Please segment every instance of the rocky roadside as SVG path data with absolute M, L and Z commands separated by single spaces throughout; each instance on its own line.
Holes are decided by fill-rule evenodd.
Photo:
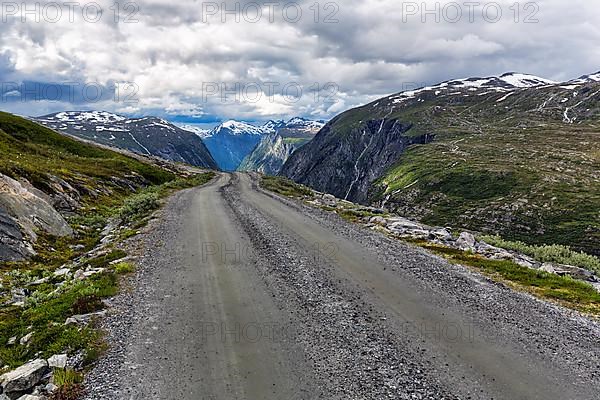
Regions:
M 432 292 L 429 301 L 440 306 L 460 310 L 477 326 L 476 335 L 492 337 L 499 341 L 518 348 L 525 354 L 532 354 L 549 362 L 583 387 L 596 387 L 600 391 L 600 324 L 583 316 L 578 312 L 540 300 L 526 293 L 518 292 L 457 264 L 450 264 L 442 258 L 425 250 L 398 240 L 382 231 L 367 220 L 359 224 L 347 221 L 329 208 L 324 209 L 307 204 L 302 200 L 285 197 L 260 189 L 265 193 L 299 210 L 335 232 L 358 242 L 371 249 L 380 261 L 404 276 L 412 278 L 419 291 Z M 329 195 L 322 195 L 329 199 Z
M 127 357 L 129 349 L 136 344 L 144 333 L 136 330 L 141 321 L 156 317 L 153 313 L 157 295 L 158 285 L 154 279 L 157 270 L 169 267 L 175 258 L 178 247 L 173 245 L 171 257 L 167 258 L 160 256 L 159 248 L 168 245 L 165 241 L 169 238 L 174 238 L 181 229 L 181 218 L 189 204 L 190 190 L 183 190 L 170 197 L 164 207 L 155 214 L 153 219 L 141 230 L 140 234 L 126 241 L 124 247 L 137 267 L 135 274 L 129 275 L 122 283 L 125 288 L 110 300 L 110 311 L 100 322 L 99 326 L 105 333 L 108 350 L 89 373 L 85 375 L 84 384 L 86 391 L 84 400 L 106 400 L 131 399 L 131 388 L 122 384 L 125 373 L 135 375 L 136 366 Z M 145 382 L 147 386 L 160 385 L 160 382 Z

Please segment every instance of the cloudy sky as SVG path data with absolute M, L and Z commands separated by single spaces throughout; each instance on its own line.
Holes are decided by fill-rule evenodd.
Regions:
M 2 2 L 0 37 L 1 109 L 24 115 L 38 115 L 63 110 L 101 109 L 131 115 L 159 115 L 175 121 L 212 123 L 229 117 L 253 121 L 296 116 L 327 119 L 347 109 L 388 94 L 453 78 L 495 75 L 510 71 L 524 72 L 556 80 L 566 80 L 600 70 L 600 9 L 595 2 L 587 0 L 498 1 L 494 2 L 369 0 L 319 1 L 239 1 L 215 2 L 158 0 L 81 2 L 76 6 L 60 2 Z

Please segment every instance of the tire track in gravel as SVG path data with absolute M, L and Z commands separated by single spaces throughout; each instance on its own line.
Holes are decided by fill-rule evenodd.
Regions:
M 427 286 L 419 285 L 412 277 L 400 275 L 395 265 L 381 262 L 375 251 L 334 231 L 331 226 L 323 226 L 306 212 L 298 212 L 298 207 L 290 207 L 275 196 L 267 196 L 260 191 L 247 175 L 239 175 L 237 191 L 245 203 L 265 215 L 280 232 L 286 232 L 297 243 L 333 243 L 340 250 L 329 258 L 338 279 L 359 288 L 367 301 L 390 319 L 392 332 L 399 336 L 408 334 L 419 339 L 423 352 L 421 358 L 436 359 L 435 373 L 457 394 L 466 392 L 474 398 L 536 399 L 595 399 L 598 392 L 598 326 L 585 320 L 583 324 L 574 324 L 571 317 L 563 318 L 562 325 L 573 326 L 573 335 L 577 335 L 580 342 L 575 344 L 569 337 L 554 336 L 549 344 L 550 351 L 556 347 L 556 342 L 565 342 L 569 352 L 551 360 L 535 348 L 521 347 L 540 344 L 535 335 L 546 336 L 547 332 L 535 330 L 541 326 L 553 327 L 543 316 L 537 316 L 543 323 L 528 326 L 531 344 L 511 331 L 511 324 L 496 324 L 497 315 L 485 315 L 478 319 L 465 306 L 451 307 L 444 297 L 454 297 L 460 300 L 462 287 L 449 293 L 432 292 Z M 531 306 L 534 312 L 539 303 L 509 290 L 504 299 L 510 304 L 517 297 L 527 298 L 526 304 L 517 304 L 517 316 Z M 465 329 L 478 334 L 458 338 L 439 329 L 450 326 L 456 327 L 464 333 Z M 420 268 L 426 270 L 430 264 L 439 264 L 432 255 L 428 260 L 422 256 Z M 483 286 L 478 279 L 460 281 L 463 286 Z M 425 328 L 407 332 L 406 326 L 413 326 L 415 322 Z M 441 281 L 454 279 L 454 273 L 439 277 Z M 570 363 L 578 369 L 574 371 L 564 367 Z M 497 287 L 482 280 L 493 292 Z M 405 253 L 419 252 L 404 246 Z M 441 295 L 442 301 L 428 298 Z M 485 294 L 487 288 L 475 287 Z M 493 332 L 497 328 L 505 329 L 501 332 Z M 545 305 L 548 310 L 554 306 Z
M 139 269 L 131 281 L 132 289 L 113 298 L 114 309 L 104 323 L 109 335 L 110 351 L 86 378 L 89 400 L 155 400 L 275 399 L 279 400 L 422 399 L 524 399 L 597 400 L 599 331 L 597 325 L 508 290 L 423 252 L 346 223 L 335 216 L 262 191 L 247 175 L 222 174 L 209 185 L 175 194 L 142 236 L 136 239 Z M 456 342 L 438 328 L 424 333 L 417 324 L 423 322 L 456 323 L 464 331 Z M 493 345 L 489 355 L 477 343 L 473 357 L 472 335 L 462 336 L 469 321 L 476 325 L 475 340 Z M 532 368 L 523 371 L 512 364 L 524 357 Z M 490 356 L 502 349 L 507 351 L 497 359 Z M 330 252 L 332 243 L 339 252 Z M 564 369 L 553 368 L 563 362 Z

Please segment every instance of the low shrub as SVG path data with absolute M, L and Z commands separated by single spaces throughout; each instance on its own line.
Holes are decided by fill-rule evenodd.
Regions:
M 126 200 L 123 206 L 120 210 L 119 215 L 125 222 L 130 222 L 145 217 L 155 210 L 160 206 L 159 198 L 158 194 L 150 192 L 145 192 L 132 196 Z
M 518 252 L 528 255 L 541 262 L 552 262 L 580 267 L 599 273 L 600 273 L 600 259 L 594 256 L 582 252 L 578 252 L 573 250 L 567 246 L 559 245 L 531 245 L 518 241 L 510 241 L 502 239 L 500 236 L 484 235 L 479 238 L 491 245 Z

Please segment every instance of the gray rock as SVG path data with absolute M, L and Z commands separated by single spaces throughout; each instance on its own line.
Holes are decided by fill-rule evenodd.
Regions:
M 391 227 L 402 228 L 422 229 L 422 225 L 408 219 L 401 217 L 391 217 L 386 219 L 387 223 L 385 223 Z
M 48 383 L 48 384 L 44 386 L 44 391 L 47 393 L 51 393 L 55 392 L 58 388 L 58 386 L 52 383 Z
M 386 219 L 381 216 L 374 216 L 369 219 L 370 224 L 371 223 L 383 225 L 384 223 L 385 225 Z
M 85 278 L 84 271 L 80 269 L 74 273 L 74 279 L 79 280 L 83 280 L 81 279 Z
M 56 277 L 58 277 L 70 275 L 71 272 L 69 268 L 61 268 L 59 269 L 54 271 L 53 275 Z
M 0 207 L 18 223 L 22 227 L 26 237 L 34 242 L 37 237 L 35 231 L 40 230 L 56 236 L 69 236 L 73 234 L 72 229 L 59 212 L 55 210 L 49 202 L 44 198 L 44 194 L 27 183 L 25 184 L 17 181 L 0 173 Z
M 106 311 L 105 310 L 97 312 L 88 314 L 80 315 L 74 315 L 70 317 L 65 321 L 65 325 L 85 325 L 89 323 L 94 317 L 102 317 L 106 315 Z
M 21 345 L 25 345 L 29 342 L 32 337 L 34 333 L 35 332 L 31 332 L 21 338 L 19 342 Z
M 540 271 L 556 274 L 556 270 L 555 270 L 553 265 L 549 263 L 543 263 L 541 267 L 539 269 Z
M 46 398 L 45 396 L 37 395 L 26 394 L 18 398 L 17 400 L 46 400 Z
M 7 261 L 17 261 L 25 259 L 35 254 L 35 252 L 23 233 L 21 228 L 15 219 L 10 216 L 0 205 L 0 260 Z
M 24 392 L 30 390 L 40 382 L 49 370 L 47 361 L 42 359 L 37 359 L 26 364 L 12 371 L 6 373 L 0 376 L 0 382 L 5 393 Z
M 462 232 L 456 242 L 460 249 L 465 250 L 475 250 L 476 241 L 474 236 L 470 233 L 466 232 Z
M 452 237 L 451 233 L 446 229 L 444 228 L 437 228 L 432 231 L 431 230 L 431 235 L 435 238 L 442 240 L 450 240 Z
M 49 367 L 55 368 L 59 368 L 63 369 L 65 368 L 67 364 L 68 358 L 67 354 L 61 354 L 59 355 L 54 355 L 47 360 Z

